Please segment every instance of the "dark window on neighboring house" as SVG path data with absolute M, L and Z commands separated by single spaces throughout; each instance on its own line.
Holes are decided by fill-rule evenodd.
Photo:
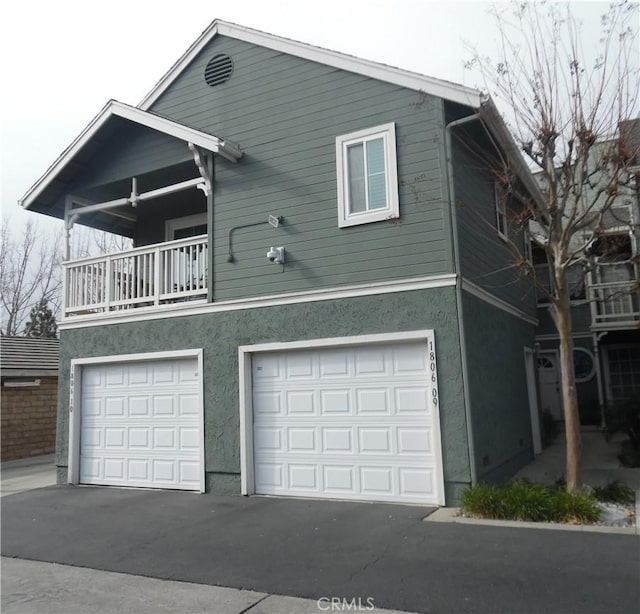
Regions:
M 607 360 L 606 365 L 611 397 L 616 400 L 623 400 L 640 393 L 640 348 L 631 346 L 607 347 Z
M 547 259 L 544 249 L 536 246 L 532 246 L 531 255 L 537 282 L 538 302 L 549 302 L 545 290 L 551 294 L 553 287 L 553 280 Z M 585 276 L 583 268 L 579 265 L 569 268 L 568 274 L 571 300 L 584 300 L 586 295 L 585 288 Z

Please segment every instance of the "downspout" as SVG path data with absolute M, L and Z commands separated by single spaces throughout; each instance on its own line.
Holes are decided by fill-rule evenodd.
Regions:
M 210 304 L 214 302 L 214 252 L 213 248 L 214 224 L 214 208 L 215 174 L 215 155 L 212 153 L 206 157 L 208 158 L 206 162 L 211 180 L 211 184 L 210 189 L 206 195 L 207 205 L 207 224 L 208 246 L 208 259 L 207 300 Z
M 453 121 L 445 126 L 445 145 L 449 210 L 449 224 L 454 254 L 452 265 L 453 272 L 456 276 L 456 303 L 458 327 L 460 341 L 461 359 L 465 414 L 469 454 L 469 465 L 472 485 L 477 484 L 477 469 L 475 453 L 475 446 L 473 434 L 468 377 L 468 370 L 466 344 L 462 314 L 462 280 L 461 273 L 457 270 L 460 263 L 457 224 L 457 218 L 455 206 L 455 195 L 451 140 L 451 129 L 470 122 L 479 120 L 479 113 Z

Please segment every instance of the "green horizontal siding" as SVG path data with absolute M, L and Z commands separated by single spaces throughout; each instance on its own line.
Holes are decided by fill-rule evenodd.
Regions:
M 452 152 L 454 171 L 455 209 L 459 245 L 460 271 L 464 278 L 533 317 L 536 315 L 534 286 L 517 263 L 517 258 L 502 238 L 497 234 L 494 192 L 493 175 L 484 158 L 472 153 L 478 150 L 477 144 L 463 141 L 470 136 L 459 137 L 454 130 L 452 141 Z M 524 248 L 522 237 L 509 220 L 508 233 L 510 242 L 523 254 Z M 514 212 L 507 208 L 507 218 L 513 218 Z
M 212 237 L 214 300 L 221 300 L 451 272 L 451 249 L 444 230 L 445 225 L 440 145 L 442 137 L 442 102 L 396 86 L 227 38 L 217 37 L 191 64 L 149 110 L 240 144 L 245 156 L 236 165 L 217 159 Z M 390 122 L 396 122 L 400 207 L 400 219 L 338 229 L 335 136 Z M 204 81 L 204 66 L 215 53 L 228 53 L 234 60 L 234 72 L 228 83 L 211 88 Z M 269 214 L 284 216 L 282 226 L 276 230 L 266 225 L 233 231 L 234 262 L 227 263 L 228 232 L 236 226 L 265 220 Z M 268 263 L 265 255 L 270 246 L 284 245 L 288 252 L 285 268 Z

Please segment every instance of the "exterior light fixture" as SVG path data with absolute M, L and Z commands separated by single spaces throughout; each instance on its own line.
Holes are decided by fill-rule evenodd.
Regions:
M 284 264 L 285 260 L 285 247 L 271 247 L 267 253 L 267 258 L 271 263 L 280 264 Z

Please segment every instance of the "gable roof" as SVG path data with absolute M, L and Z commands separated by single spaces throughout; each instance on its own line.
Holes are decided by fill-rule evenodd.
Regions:
M 450 82 L 345 54 L 216 19 L 209 26 L 160 80 L 137 106 L 147 111 L 199 53 L 218 35 L 229 37 L 316 62 L 418 91 L 458 103 L 478 108 L 484 99 L 483 95 L 478 90 Z
M 111 99 L 78 136 L 25 194 L 19 201 L 22 207 L 28 209 L 42 193 L 74 159 L 99 131 L 104 126 L 114 117 L 119 117 L 137 124 L 193 144 L 223 156 L 231 161 L 237 161 L 242 154 L 239 148 L 233 143 L 211 134 L 203 132 L 158 115 L 146 111 Z
M 50 339 L 27 337 L 12 337 L 3 335 L 0 340 L 0 360 L 2 376 L 57 376 L 59 364 L 59 339 Z

